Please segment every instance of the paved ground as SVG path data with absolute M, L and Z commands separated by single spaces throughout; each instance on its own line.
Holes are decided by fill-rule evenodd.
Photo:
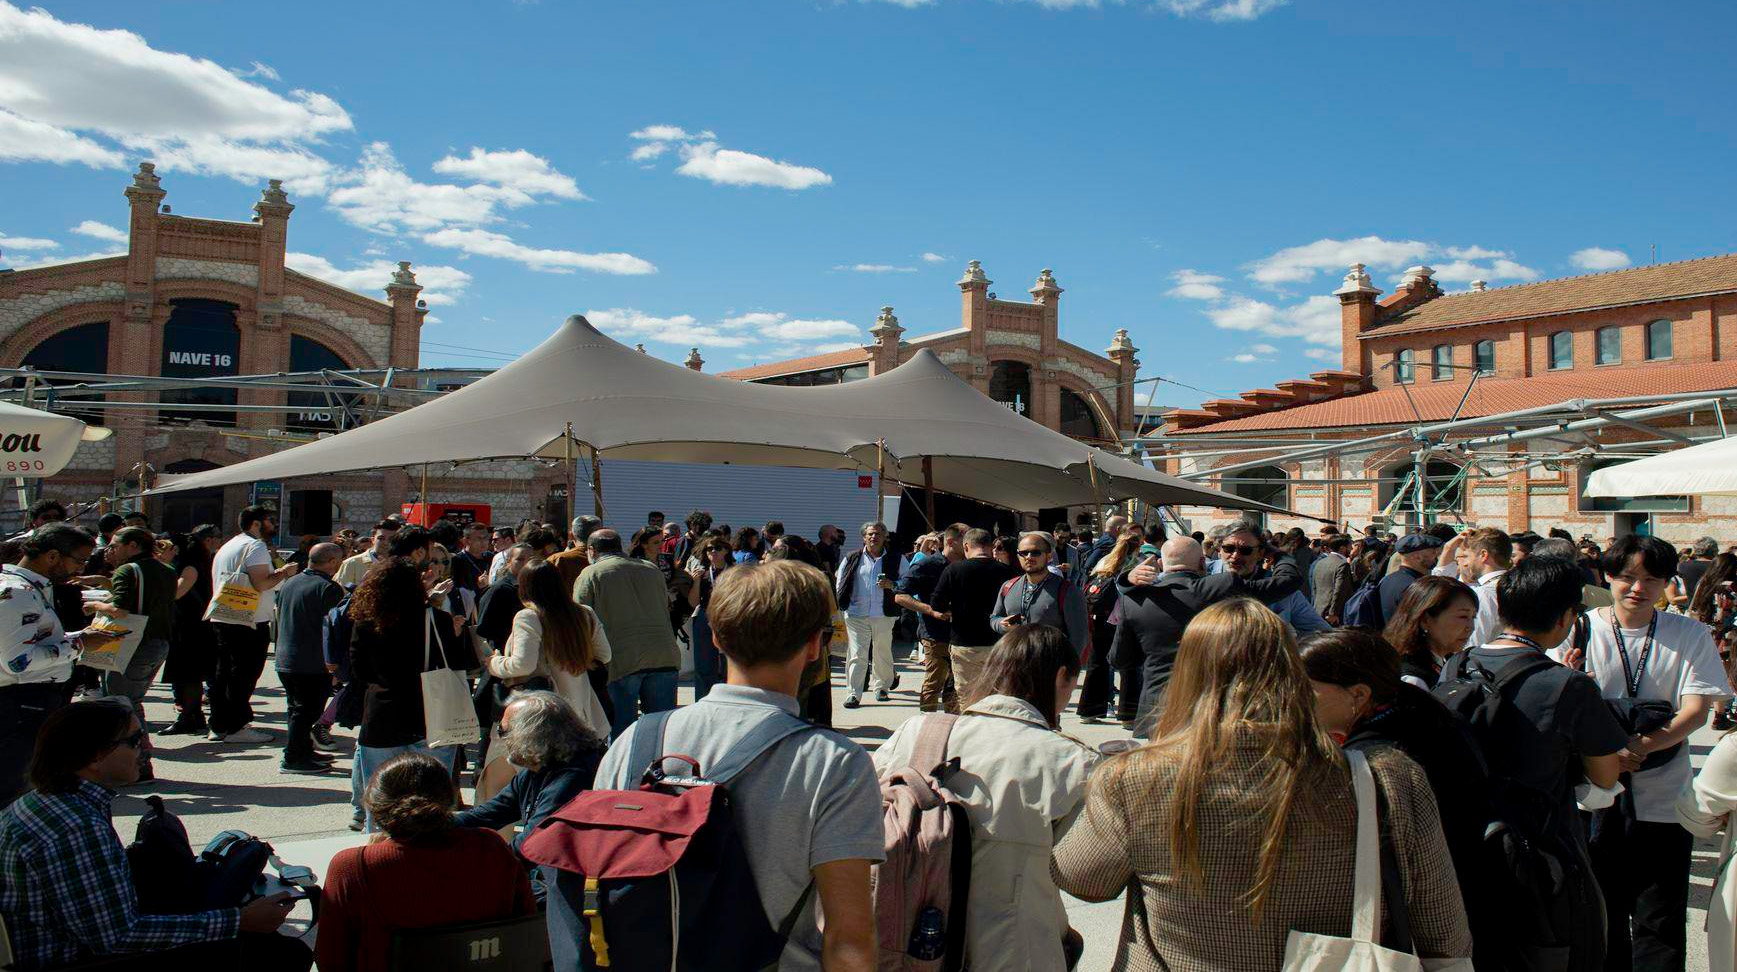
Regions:
M 145 795 L 160 794 L 185 823 L 196 848 L 223 829 L 241 829 L 268 840 L 281 849 L 294 844 L 308 857 L 286 852 L 289 862 L 322 868 L 330 854 L 356 837 L 347 828 L 351 814 L 348 772 L 349 756 L 339 757 L 339 772 L 327 777 L 288 776 L 278 773 L 280 750 L 271 746 L 227 746 L 185 736 L 157 737 L 156 782 L 130 788 L 115 802 L 115 822 L 124 839 L 130 838 Z M 916 713 L 920 671 L 900 652 L 901 687 L 888 703 L 867 702 L 860 710 L 842 709 L 843 692 L 835 689 L 835 723 L 846 735 L 872 750 L 900 724 Z M 1081 970 L 1099 970 L 1109 968 L 1121 926 L 1122 902 L 1091 905 L 1066 896 L 1071 923 L 1086 937 L 1087 951 Z M 1717 858 L 1713 842 L 1696 842 L 1688 926 L 1690 972 L 1706 970 L 1703 924 Z M 256 697 L 260 725 L 282 733 L 285 721 L 284 697 L 269 664 Z M 1071 712 L 1064 718 L 1063 731 L 1093 745 L 1127 736 L 1118 726 L 1083 726 Z M 146 703 L 154 726 L 166 725 L 174 713 L 165 687 L 157 686 Z M 1705 729 L 1692 742 L 1697 768 L 1718 737 Z M 691 688 L 682 686 L 682 703 L 691 701 Z M 346 748 L 353 741 L 341 729 L 338 734 Z M 843 684 L 842 671 L 835 673 L 834 685 Z

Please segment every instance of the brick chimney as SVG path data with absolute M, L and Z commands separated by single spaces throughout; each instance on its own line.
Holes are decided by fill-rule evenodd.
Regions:
M 1382 302 L 1383 314 L 1388 315 L 1395 315 L 1415 307 L 1442 294 L 1440 286 L 1433 280 L 1433 268 L 1419 265 L 1407 269 L 1393 296 Z
M 704 361 L 696 347 L 690 349 L 690 353 L 686 358 L 683 363 L 686 368 L 698 372 L 703 371 Z
M 1364 353 L 1359 337 L 1375 324 L 1378 309 L 1376 299 L 1382 291 L 1374 286 L 1364 264 L 1358 263 L 1350 267 L 1341 284 L 1333 293 L 1341 303 L 1342 366 L 1344 370 L 1367 374 L 1370 364 L 1368 356 Z
M 985 274 L 979 261 L 971 259 L 963 277 L 957 283 L 962 292 L 962 325 L 969 333 L 969 347 L 971 355 L 980 356 L 984 354 L 986 346 L 986 332 L 988 328 L 987 289 L 992 282 Z
M 874 342 L 866 347 L 871 353 L 871 374 L 879 374 L 890 370 L 898 365 L 900 338 L 904 330 L 899 324 L 891 306 L 884 306 L 874 325 L 868 330 Z

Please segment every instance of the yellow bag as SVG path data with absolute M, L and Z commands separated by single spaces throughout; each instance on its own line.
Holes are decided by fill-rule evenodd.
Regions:
M 236 572 L 226 579 L 208 605 L 204 617 L 208 621 L 249 626 L 254 626 L 261 595 L 253 588 L 246 573 Z

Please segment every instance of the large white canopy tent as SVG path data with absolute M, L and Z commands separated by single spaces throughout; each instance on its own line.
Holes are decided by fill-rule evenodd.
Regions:
M 1673 495 L 1737 495 L 1737 436 L 1699 444 L 1596 470 L 1589 476 L 1585 489 L 1585 495 L 1596 497 L 1666 496 Z
M 1022 511 L 1135 499 L 1154 505 L 1186 504 L 1286 512 L 1248 499 L 1171 477 L 1029 421 L 984 396 L 926 351 L 887 373 L 837 386 L 785 387 L 721 379 L 667 363 L 620 344 L 576 314 L 548 339 L 513 363 L 455 392 L 412 409 L 334 436 L 220 469 L 162 478 L 149 494 L 375 468 L 505 458 L 591 458 L 877 470 L 887 478 Z

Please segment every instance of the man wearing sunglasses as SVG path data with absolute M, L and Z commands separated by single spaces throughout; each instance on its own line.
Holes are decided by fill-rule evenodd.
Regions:
M 1083 652 L 1089 643 L 1085 600 L 1082 588 L 1049 569 L 1055 546 L 1049 534 L 1033 531 L 1020 534 L 1016 550 L 1017 564 L 1022 573 L 1002 587 L 990 620 L 991 627 L 998 635 L 1022 624 L 1042 624 L 1063 630 L 1076 652 Z
M 251 972 L 306 971 L 312 963 L 312 953 L 303 942 L 276 933 L 294 904 L 286 892 L 263 897 L 243 906 L 169 915 L 142 915 L 128 859 L 111 821 L 111 805 L 117 789 L 137 780 L 144 731 L 125 700 L 103 699 L 66 706 L 49 717 L 38 736 L 30 768 L 32 790 L 0 815 L 0 913 L 13 946 L 13 967 L 24 971 L 53 968 L 120 953 L 162 953 L 150 968 L 247 968 Z

